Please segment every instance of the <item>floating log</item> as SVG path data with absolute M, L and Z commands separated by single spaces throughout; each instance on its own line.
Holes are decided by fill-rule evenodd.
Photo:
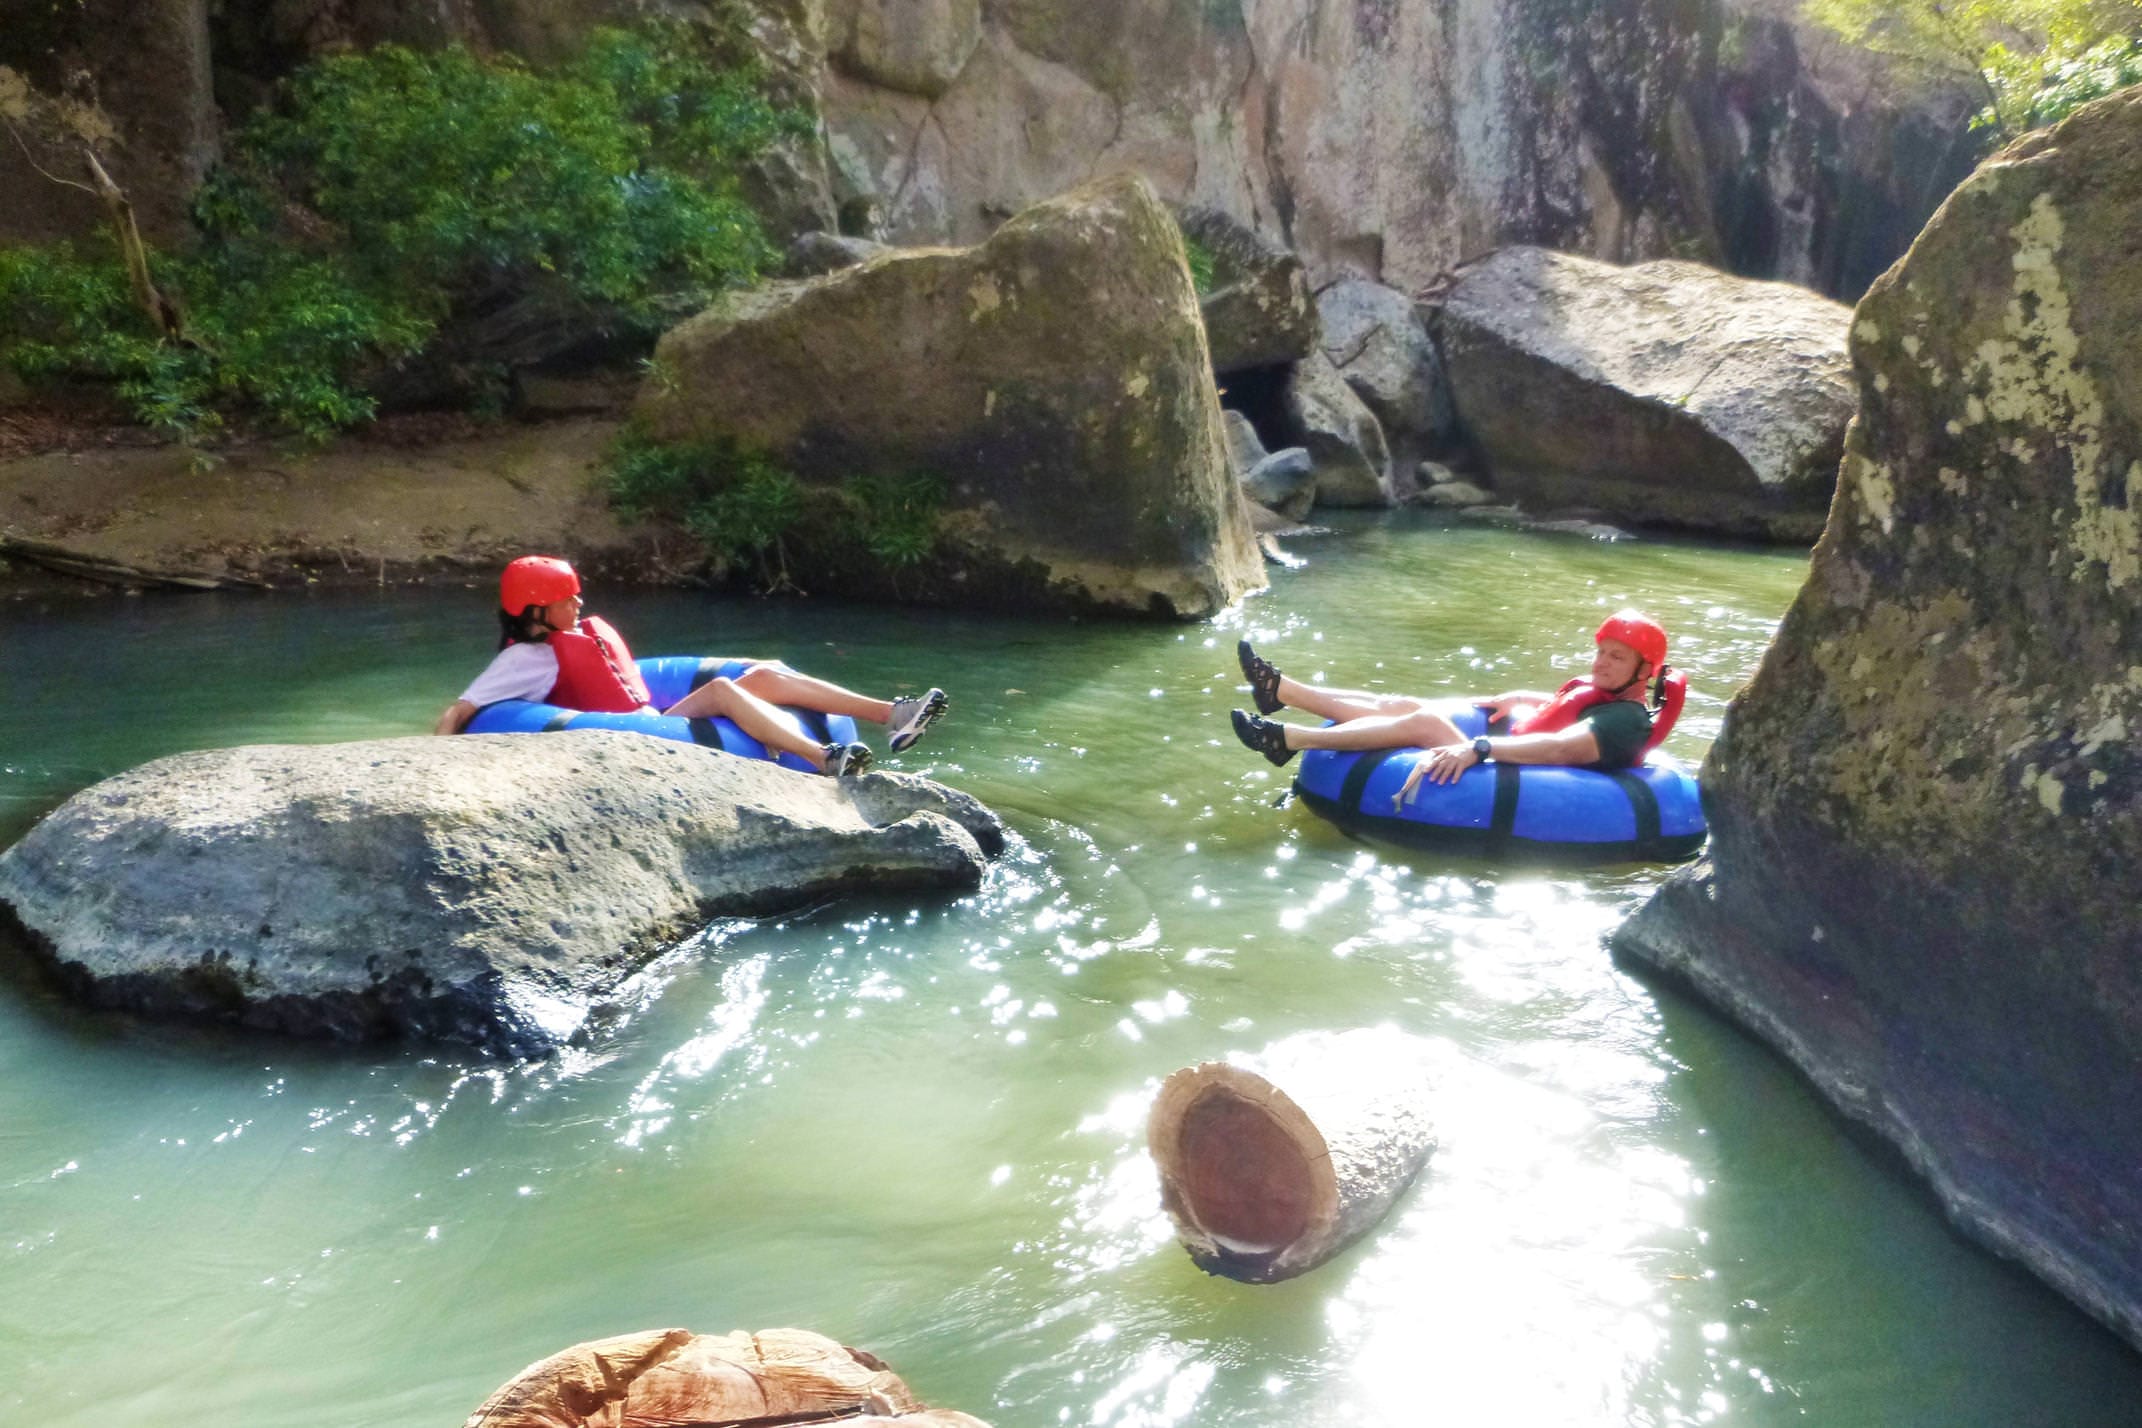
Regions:
M 463 1428 L 742 1428 L 839 1421 L 843 1428 L 989 1428 L 964 1412 L 925 1409 L 901 1380 L 873 1356 L 810 1331 L 788 1328 L 708 1336 L 672 1327 L 582 1343 L 527 1367 L 468 1417 Z
M 1428 1109 L 1429 1078 L 1424 1044 L 1399 1033 L 1378 1029 L 1292 1038 L 1238 1062 L 1207 1062 L 1172 1073 L 1163 1084 L 1148 1117 L 1148 1145 L 1160 1172 L 1163 1204 L 1192 1260 L 1209 1273 L 1257 1284 L 1289 1279 L 1321 1264 L 1374 1227 L 1421 1169 L 1436 1145 Z

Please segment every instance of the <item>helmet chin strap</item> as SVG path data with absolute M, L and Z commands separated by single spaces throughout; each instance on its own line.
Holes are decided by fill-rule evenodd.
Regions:
M 1619 686 L 1612 687 L 1601 685 L 1596 686 L 1617 697 L 1632 688 L 1643 683 L 1647 676 L 1645 672 L 1647 667 L 1643 662 L 1639 661 L 1636 674 Z

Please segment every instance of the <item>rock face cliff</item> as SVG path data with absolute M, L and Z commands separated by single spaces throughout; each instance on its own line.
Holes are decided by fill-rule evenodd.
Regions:
M 1861 404 L 1811 575 L 1755 679 L 1735 699 L 1702 774 L 1712 839 L 1706 860 L 1672 879 L 1616 939 L 1618 951 L 1679 976 L 1789 1056 L 1839 1108 L 1900 1148 L 1963 1230 L 2026 1264 L 2135 1343 L 2142 1331 L 2142 855 L 2142 377 L 2133 341 L 2142 324 L 2142 90 L 2130 90 L 2005 149 L 1951 196 L 1906 257 L 1858 305 L 1851 342 Z
M 1168 199 L 1219 208 L 1301 254 L 1318 282 L 1345 271 L 1411 292 L 1464 259 L 1519 241 L 1620 261 L 1680 255 L 1853 297 L 1898 253 L 1970 161 L 1960 105 L 1878 101 L 1863 58 L 1838 52 L 1793 19 L 1790 0 L 1453 0 L 1433 6 L 1386 0 L 749 0 L 756 37 L 787 95 L 823 114 L 822 142 L 773 156 L 760 193 L 783 227 L 827 227 L 837 204 L 849 231 L 911 243 L 976 243 L 1013 212 L 1103 173 L 1139 171 Z M 301 7 L 256 0 L 92 0 L 0 28 L 0 112 L 24 130 L 45 168 L 73 170 L 75 131 L 94 130 L 158 230 L 177 222 L 187 189 L 214 152 L 217 108 L 235 118 L 295 63 L 340 45 L 461 42 L 544 58 L 566 51 L 594 23 L 702 7 L 640 0 L 365 0 Z M 0 145 L 0 180 L 27 200 L 0 213 L 0 240 L 83 230 L 96 220 L 79 195 L 39 178 L 16 144 Z
M 1621 261 L 1677 254 L 1855 296 L 1898 252 L 1969 162 L 1958 110 L 1867 103 L 1868 86 L 1840 93 L 1865 67 L 1754 0 L 1456 0 L 1432 7 L 1385 0 L 1274 0 L 1187 5 L 1161 0 L 1102 0 L 1078 7 L 1047 0 L 932 7 L 934 61 L 923 83 L 914 64 L 831 38 L 823 101 L 837 192 L 871 194 L 894 236 L 904 241 L 973 241 L 1022 204 L 1108 169 L 1137 168 L 1169 197 L 1228 211 L 1301 253 L 1318 282 L 1344 270 L 1411 291 L 1462 260 L 1515 241 Z M 897 0 L 839 0 L 854 32 L 889 30 L 914 8 Z

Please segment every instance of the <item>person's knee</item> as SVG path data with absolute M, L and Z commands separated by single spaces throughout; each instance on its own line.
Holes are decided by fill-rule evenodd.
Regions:
M 1417 709 L 1400 720 L 1396 730 L 1406 745 L 1427 747 L 1447 742 L 1447 722 L 1430 711 Z

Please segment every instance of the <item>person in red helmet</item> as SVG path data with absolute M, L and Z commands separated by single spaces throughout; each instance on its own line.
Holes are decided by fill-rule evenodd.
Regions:
M 623 638 L 600 617 L 582 614 L 580 579 L 568 561 L 551 556 L 523 556 L 505 567 L 500 588 L 501 647 L 487 668 L 440 716 L 433 731 L 441 735 L 458 734 L 484 705 L 508 699 L 522 699 L 586 711 L 628 713 L 641 710 L 686 718 L 725 717 L 770 749 L 792 753 L 830 774 L 858 774 L 870 763 L 870 749 L 861 743 L 819 745 L 798 732 L 773 706 L 786 705 L 881 723 L 890 729 L 889 747 L 897 753 L 912 745 L 949 704 L 941 690 L 890 700 L 869 697 L 796 671 L 775 660 L 750 660 L 739 675 L 713 678 L 667 708 L 655 709 Z
M 1422 778 L 1446 784 L 1480 761 L 1616 769 L 1634 766 L 1665 731 L 1655 731 L 1645 686 L 1666 676 L 1667 635 L 1660 623 L 1636 610 L 1623 610 L 1607 618 L 1597 629 L 1590 678 L 1569 681 L 1557 694 L 1519 689 L 1470 702 L 1490 712 L 1489 734 L 1469 739 L 1460 734 L 1447 712 L 1450 702 L 1310 686 L 1288 678 L 1244 640 L 1238 644 L 1238 659 L 1261 715 L 1291 707 L 1334 722 L 1324 728 L 1290 724 L 1233 710 L 1231 716 L 1237 738 L 1279 766 L 1303 748 L 1362 750 L 1417 747 L 1425 749 L 1399 798 L 1409 797 Z

